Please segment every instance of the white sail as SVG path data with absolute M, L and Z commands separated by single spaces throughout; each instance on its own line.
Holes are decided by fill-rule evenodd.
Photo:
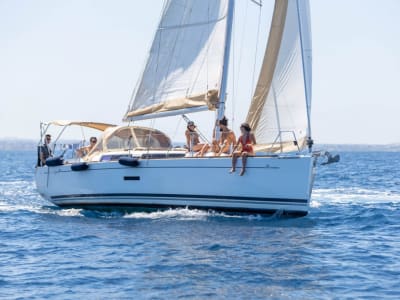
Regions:
M 311 39 L 308 0 L 283 0 L 276 1 L 268 43 L 261 71 L 247 119 L 255 133 L 258 145 L 256 150 L 275 151 L 291 151 L 303 148 L 309 135 L 309 117 L 311 101 Z M 296 139 L 298 146 L 293 143 Z
M 171 114 L 181 114 L 182 111 L 214 109 L 219 98 L 225 46 L 228 0 L 169 0 L 166 4 L 154 39 L 146 66 L 132 102 L 124 119 L 153 118 L 166 113 Z

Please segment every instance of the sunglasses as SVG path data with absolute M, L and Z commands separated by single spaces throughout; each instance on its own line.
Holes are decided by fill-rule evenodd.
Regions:
M 98 141 L 94 140 L 89 141 L 92 143 L 96 143 Z

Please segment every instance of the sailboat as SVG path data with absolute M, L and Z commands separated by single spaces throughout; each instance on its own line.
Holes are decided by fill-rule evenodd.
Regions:
M 168 0 L 165 4 L 147 61 L 124 118 L 128 125 L 103 127 L 101 136 L 96 145 L 86 157 L 75 160 L 67 160 L 59 157 L 50 159 L 46 166 L 36 168 L 36 179 L 37 189 L 44 198 L 61 207 L 109 207 L 168 208 L 181 207 L 255 213 L 270 213 L 281 212 L 288 215 L 303 216 L 309 212 L 316 158 L 312 152 L 311 123 L 311 41 L 309 0 L 275 0 L 268 40 L 254 93 L 249 105 L 246 121 L 251 127 L 257 141 L 254 147 L 255 155 L 248 158 L 246 173 L 242 177 L 237 173 L 230 173 L 231 156 L 213 156 L 195 157 L 182 147 L 175 147 L 170 137 L 161 130 L 137 125 L 140 120 L 154 120 L 189 115 L 193 118 L 204 111 L 214 112 L 208 123 L 213 124 L 224 117 L 229 100 L 226 92 L 228 79 L 235 0 Z M 64 126 L 88 124 L 85 122 L 63 122 Z M 40 134 L 45 135 L 48 125 Z M 218 137 L 218 127 L 215 131 Z

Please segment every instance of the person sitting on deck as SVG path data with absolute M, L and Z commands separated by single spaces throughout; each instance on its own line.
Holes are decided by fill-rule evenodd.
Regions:
M 200 153 L 200 156 L 202 156 L 211 148 L 211 151 L 215 153 L 216 156 L 220 156 L 224 154 L 228 156 L 231 152 L 231 148 L 235 144 L 236 138 L 234 132 L 229 129 L 227 125 L 228 125 L 228 121 L 226 117 L 224 116 L 221 120 L 217 121 L 220 129 L 220 137 L 218 142 L 215 138 L 213 141 L 211 147 L 207 144 L 204 146 Z
M 231 173 L 235 172 L 237 159 L 240 155 L 242 158 L 242 169 L 239 176 L 243 176 L 245 172 L 246 168 L 247 158 L 249 156 L 254 156 L 254 152 L 253 145 L 257 144 L 256 143 L 256 140 L 254 135 L 251 131 L 251 129 L 248 123 L 242 123 L 240 128 L 242 135 L 239 137 L 237 142 L 235 148 L 240 147 L 240 150 L 236 151 L 233 152 L 232 157 L 232 166 Z
M 204 144 L 200 143 L 199 133 L 196 131 L 196 127 L 193 121 L 189 121 L 187 124 L 187 128 L 185 132 L 186 140 L 186 148 L 187 148 L 189 152 L 197 152 L 201 150 L 204 146 Z
M 81 158 L 82 157 L 86 156 L 93 148 L 96 144 L 97 142 L 97 138 L 95 137 L 91 137 L 90 140 L 90 144 L 88 146 L 82 147 L 76 150 L 76 152 L 77 156 Z
M 53 156 L 53 154 L 51 148 L 50 149 L 51 135 L 46 133 L 43 145 L 39 146 L 38 149 L 38 159 L 37 166 L 44 166 L 46 163 L 46 159 Z

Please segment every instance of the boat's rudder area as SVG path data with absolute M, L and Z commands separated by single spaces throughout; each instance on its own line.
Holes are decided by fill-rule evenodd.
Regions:
M 140 162 L 139 162 L 138 158 L 131 157 L 125 156 L 126 157 L 122 157 L 118 159 L 119 164 L 126 166 L 135 167 L 139 166 Z

